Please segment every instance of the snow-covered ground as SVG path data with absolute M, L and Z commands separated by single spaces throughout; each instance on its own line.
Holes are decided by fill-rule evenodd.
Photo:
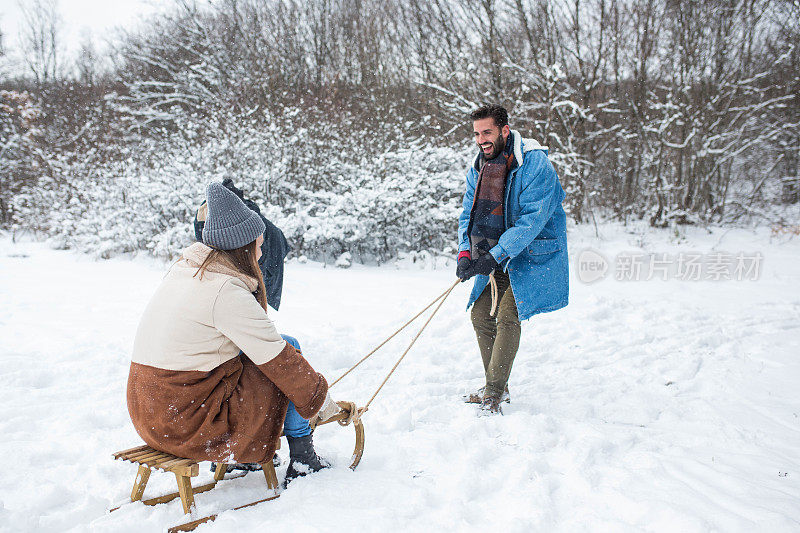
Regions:
M 465 306 L 468 288 L 459 285 L 364 417 L 368 437 L 362 463 L 354 472 L 347 468 L 353 443 L 352 429 L 326 425 L 315 436 L 318 450 L 335 463 L 332 469 L 293 482 L 278 500 L 223 515 L 197 531 L 405 531 L 798 531 L 800 519 L 800 238 L 771 237 L 768 228 L 755 231 L 689 228 L 687 236 L 601 225 L 598 239 L 592 227 L 570 228 L 571 302 L 568 308 L 527 321 L 510 384 L 512 403 L 504 406 L 505 416 L 477 417 L 475 406 L 461 403 L 461 395 L 482 386 L 482 368 Z M 0 242 L 0 531 L 159 532 L 182 521 L 179 501 L 153 508 L 134 503 L 108 515 L 106 510 L 128 497 L 136 468 L 111 459 L 111 453 L 140 443 L 129 421 L 124 401 L 129 355 L 139 315 L 162 276 L 164 264 L 140 258 L 102 261 L 3 236 Z M 273 314 L 280 330 L 298 337 L 310 362 L 332 380 L 448 286 L 453 279 L 453 266 L 438 258 L 437 268 L 409 264 L 343 269 L 291 262 L 287 265 L 283 309 Z M 676 268 L 678 254 L 698 251 L 709 263 L 718 251 L 762 255 L 757 280 L 664 280 L 617 281 L 613 259 L 627 252 L 667 253 Z M 410 339 L 414 326 L 331 390 L 335 398 L 365 403 Z M 264 497 L 264 478 L 257 472 L 196 497 L 200 516 Z M 606 279 L 588 285 L 577 280 L 576 259 L 590 247 L 612 262 Z M 174 490 L 174 478 L 155 472 L 144 496 Z M 199 482 L 212 476 L 203 464 Z

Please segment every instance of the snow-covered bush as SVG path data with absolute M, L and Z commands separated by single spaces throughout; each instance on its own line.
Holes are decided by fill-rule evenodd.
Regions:
M 145 251 L 162 258 L 171 258 L 194 239 L 192 222 L 208 183 L 229 177 L 262 207 L 263 213 L 284 231 L 296 255 L 332 262 L 347 252 L 357 262 L 383 262 L 405 250 L 440 250 L 455 240 L 466 166 L 472 149 L 437 146 L 373 153 L 366 148 L 343 154 L 336 146 L 343 143 L 323 127 L 313 132 L 303 128 L 292 129 L 284 116 L 272 117 L 269 125 L 241 122 L 226 117 L 215 124 L 184 119 L 180 130 L 158 139 L 141 138 L 137 149 L 117 159 L 103 161 L 62 154 L 51 162 L 54 176 L 41 177 L 31 193 L 18 196 L 15 206 L 17 222 L 45 232 L 56 246 L 83 250 L 105 258 L 124 252 Z M 285 109 L 284 114 L 293 114 L 297 110 Z

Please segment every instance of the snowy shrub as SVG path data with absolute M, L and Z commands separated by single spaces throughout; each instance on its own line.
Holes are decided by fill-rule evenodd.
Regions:
M 349 268 L 352 264 L 351 260 L 352 260 L 351 254 L 349 252 L 345 252 L 339 256 L 335 263 L 335 266 L 341 268 Z
M 63 153 L 51 163 L 54 175 L 40 177 L 36 187 L 15 199 L 14 208 L 18 223 L 46 232 L 54 246 L 79 249 L 106 259 L 120 253 L 143 251 L 168 260 L 194 240 L 192 222 L 208 183 L 229 177 L 262 208 L 262 213 L 284 231 L 296 255 L 332 262 L 347 252 L 357 262 L 384 262 L 402 251 L 440 249 L 454 242 L 464 183 L 464 171 L 473 151 L 433 146 L 412 150 L 407 149 L 374 154 L 367 149 L 345 154 L 335 147 L 343 142 L 323 126 L 314 132 L 303 128 L 291 129 L 285 115 L 297 111 L 287 108 L 282 116 L 272 118 L 270 124 L 238 123 L 229 117 L 200 124 L 185 118 L 180 130 L 160 138 L 141 139 L 137 149 L 115 160 L 86 159 Z

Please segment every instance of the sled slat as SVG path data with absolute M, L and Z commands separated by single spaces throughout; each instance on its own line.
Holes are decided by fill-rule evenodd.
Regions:
M 181 466 L 189 466 L 195 463 L 194 461 L 187 459 L 173 457 L 172 455 L 171 459 L 166 460 L 159 464 L 158 467 L 165 470 L 169 470 L 174 467 Z
M 157 465 L 164 460 L 168 459 L 173 456 L 159 452 L 159 453 L 142 458 L 138 459 L 137 462 L 141 464 L 145 464 L 149 467 L 153 467 Z
M 146 450 L 150 448 L 148 445 L 142 445 L 122 451 L 113 454 L 115 459 L 118 459 L 126 457 L 132 454 Z
M 134 461 L 149 455 L 156 451 L 148 446 L 143 449 L 130 453 L 118 456 L 118 458 L 123 460 Z

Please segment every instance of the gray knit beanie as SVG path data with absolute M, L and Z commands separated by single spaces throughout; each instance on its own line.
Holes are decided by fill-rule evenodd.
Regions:
M 202 234 L 203 243 L 213 248 L 224 250 L 232 250 L 246 245 L 254 241 L 265 232 L 266 227 L 260 216 L 256 212 L 249 209 L 238 196 L 219 183 L 211 182 L 208 187 L 206 192 L 208 212 Z

